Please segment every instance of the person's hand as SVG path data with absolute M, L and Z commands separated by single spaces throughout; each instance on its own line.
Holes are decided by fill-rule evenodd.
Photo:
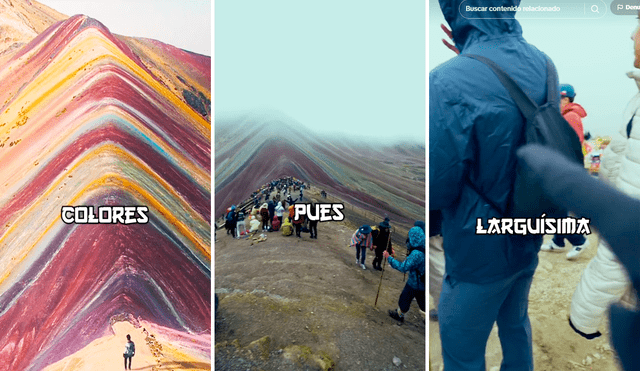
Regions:
M 387 259 L 388 259 L 389 255 L 390 257 L 389 253 L 385 250 L 383 253 L 384 258 Z
M 454 46 L 453 44 L 449 43 L 446 39 L 442 39 L 442 41 L 446 47 L 453 51 L 454 53 L 459 54 L 461 54 L 460 53 L 459 49 Z M 452 42 L 454 41 L 452 35 L 452 31 L 448 29 L 445 25 L 441 24 L 441 28 Z

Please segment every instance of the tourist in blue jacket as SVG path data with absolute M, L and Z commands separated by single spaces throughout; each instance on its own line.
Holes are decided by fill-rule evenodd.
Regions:
M 442 231 L 445 260 L 445 273 L 438 311 L 444 370 L 485 370 L 485 353 L 487 338 L 496 322 L 503 353 L 502 370 L 533 370 L 531 327 L 528 316 L 528 296 L 543 237 L 498 234 L 476 235 L 476 226 L 479 219 L 486 227 L 487 219 L 506 217 L 502 212 L 508 208 L 516 171 L 516 151 L 521 142 L 525 123 L 521 112 L 491 69 L 479 61 L 464 56 L 474 54 L 494 60 L 538 105 L 546 103 L 547 57 L 524 39 L 513 9 L 519 5 L 520 0 L 506 0 L 501 2 L 498 10 L 482 11 L 482 6 L 490 7 L 485 0 L 450 0 L 440 0 L 440 7 L 451 29 L 454 43 L 461 54 L 434 68 L 429 74 L 429 209 L 442 211 Z M 554 104 L 560 105 L 559 96 Z
M 424 232 L 421 228 L 416 226 L 409 229 L 409 254 L 404 262 L 400 262 L 393 257 L 385 250 L 382 255 L 387 259 L 391 267 L 403 273 L 408 272 L 408 278 L 404 288 L 399 298 L 397 310 L 389 310 L 389 315 L 400 322 L 404 322 L 404 314 L 409 311 L 411 302 L 415 297 L 421 311 L 425 311 L 425 273 L 426 269 L 425 262 L 425 236 Z

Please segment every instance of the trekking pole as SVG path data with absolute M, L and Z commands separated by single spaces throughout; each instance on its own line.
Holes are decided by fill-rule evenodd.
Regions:
M 383 256 L 384 263 L 383 261 L 383 266 L 380 280 L 374 305 L 374 307 L 377 306 L 377 302 L 379 295 L 379 294 L 381 287 L 383 277 L 387 259 L 386 258 L 385 260 Z M 391 231 L 390 229 L 387 242 L 385 246 L 385 251 L 388 247 L 390 239 Z

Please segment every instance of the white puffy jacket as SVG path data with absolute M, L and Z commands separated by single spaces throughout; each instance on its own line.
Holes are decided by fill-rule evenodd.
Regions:
M 586 334 L 593 334 L 597 332 L 605 312 L 609 305 L 620 300 L 628 288 L 629 280 L 623 267 L 605 242 L 601 241 L 596 255 L 586 268 L 573 296 L 571 307 L 571 321 L 575 328 Z M 611 142 L 604 151 L 600 172 L 600 176 L 614 185 L 623 192 L 633 197 L 640 199 L 640 91 L 629 103 L 623 117 L 623 124 L 619 132 L 614 135 Z M 627 74 L 630 78 L 634 78 L 640 90 L 640 69 Z M 630 131 L 628 136 L 628 127 Z

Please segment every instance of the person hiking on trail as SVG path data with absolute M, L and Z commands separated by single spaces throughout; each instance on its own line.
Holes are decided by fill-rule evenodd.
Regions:
M 438 310 L 438 317 L 444 367 L 447 371 L 485 370 L 486 343 L 493 327 L 497 322 L 503 353 L 503 369 L 534 370 L 532 332 L 528 314 L 528 299 L 543 236 L 495 235 L 476 235 L 476 221 L 502 217 L 500 210 L 506 210 L 516 177 L 516 150 L 522 142 L 522 135 L 526 122 L 519 108 L 491 69 L 479 61 L 465 56 L 470 54 L 488 58 L 500 66 L 538 106 L 547 102 L 547 63 L 551 63 L 546 55 L 523 38 L 523 30 L 513 10 L 520 4 L 520 0 L 504 0 L 500 11 L 467 13 L 466 9 L 482 9 L 484 0 L 439 0 L 441 10 L 451 30 L 454 44 L 460 54 L 431 70 L 429 74 L 429 210 L 441 210 L 445 272 Z M 551 104 L 560 106 L 560 95 Z
M 569 123 L 578 135 L 581 145 L 584 141 L 584 134 L 582 120 L 587 114 L 582 106 L 573 102 L 576 94 L 572 85 L 566 84 L 561 84 L 559 89 L 561 94 L 561 111 L 563 116 Z M 567 254 L 566 257 L 569 261 L 576 258 L 580 255 L 589 247 L 590 243 L 583 234 L 568 234 L 564 235 L 556 234 L 550 242 L 541 245 L 541 251 L 560 252 L 565 251 L 565 239 L 569 241 L 573 247 Z M 552 216 L 558 218 L 567 217 L 567 212 Z
M 128 370 L 131 370 L 131 364 L 132 358 L 135 354 L 135 345 L 133 341 L 131 341 L 131 338 L 129 334 L 126 336 L 127 340 L 127 341 L 123 355 L 124 359 L 124 369 L 127 370 L 127 360 L 129 361 L 128 364 Z
M 279 201 L 276 207 L 275 208 L 275 213 L 280 223 L 281 224 L 282 224 L 283 218 L 283 213 L 285 210 L 285 209 L 282 204 L 283 203 Z
M 303 215 L 299 215 L 297 219 L 294 218 L 293 222 L 292 222 L 295 228 L 296 236 L 299 238 L 301 238 L 301 232 L 303 224 L 305 220 L 305 216 Z
M 628 270 L 618 256 L 620 249 L 637 248 L 637 245 L 626 247 L 612 245 L 609 240 L 600 237 L 596 254 L 586 267 L 572 297 L 569 318 L 569 325 L 578 334 L 588 339 L 592 339 L 601 335 L 599 328 L 602 324 L 609 305 L 618 301 L 633 303 L 634 295 Z M 640 187 L 640 178 L 636 177 L 640 170 L 640 112 L 640 90 L 632 97 L 622 114 L 618 129 L 604 151 L 600 172 L 600 179 L 623 193 L 636 199 L 640 198 L 638 191 Z M 633 64 L 635 69 L 627 73 L 627 77 L 640 89 L 640 25 L 636 24 L 636 28 L 631 35 L 635 58 Z M 610 213 L 616 216 L 617 220 L 624 220 L 633 226 L 634 218 L 630 216 L 631 206 L 624 208 L 619 208 L 601 209 L 600 213 Z M 592 201 L 579 199 L 586 204 Z M 633 235 L 639 235 L 637 229 Z M 633 265 L 638 260 L 632 260 Z
M 375 250 L 375 257 L 373 261 L 373 268 L 376 270 L 382 271 L 382 267 L 381 265 L 383 258 L 383 252 L 385 251 L 392 252 L 392 246 L 390 238 L 390 230 L 389 219 L 387 216 L 384 221 L 379 224 L 379 232 L 374 238 L 372 243 Z
M 398 310 L 389 310 L 389 316 L 403 323 L 405 313 L 409 311 L 411 302 L 415 297 L 420 309 L 424 312 L 426 303 L 425 294 L 425 273 L 426 269 L 425 262 L 425 235 L 423 231 L 420 227 L 412 227 L 409 231 L 409 240 L 410 252 L 404 262 L 400 262 L 391 256 L 388 251 L 384 250 L 383 255 L 388 261 L 391 267 L 401 272 L 408 272 L 408 279 L 398 301 Z
M 225 225 L 227 232 L 227 234 L 231 233 L 231 235 L 235 237 L 236 233 L 237 215 L 235 211 L 237 206 L 233 205 L 232 205 L 229 211 L 226 216 L 225 221 Z
M 295 213 L 295 209 L 294 204 L 291 204 L 288 208 L 288 216 L 291 221 L 294 219 Z
M 245 215 L 243 211 L 240 211 L 237 216 L 236 231 L 236 233 L 235 238 L 239 238 L 242 234 L 246 233 L 247 228 L 246 227 L 245 219 Z
M 269 220 L 272 222 L 274 215 L 275 217 L 275 212 L 276 204 L 275 197 L 273 197 L 273 199 L 268 202 L 268 208 L 269 216 Z
M 268 203 L 263 203 L 260 209 L 260 213 L 262 225 L 262 231 L 267 230 L 269 226 L 270 216 L 268 208 Z
M 308 226 L 310 234 L 310 238 L 313 239 L 317 239 L 317 231 L 318 219 L 314 220 L 309 219 Z M 314 198 L 312 201 L 310 208 L 311 210 L 315 210 L 315 205 L 317 204 L 317 200 Z
M 356 250 L 356 265 L 360 265 L 364 271 L 366 268 L 365 264 L 366 252 L 367 248 L 371 249 L 373 245 L 372 244 L 372 228 L 368 225 L 364 225 L 357 229 L 354 233 L 351 239 L 350 246 L 355 246 Z

